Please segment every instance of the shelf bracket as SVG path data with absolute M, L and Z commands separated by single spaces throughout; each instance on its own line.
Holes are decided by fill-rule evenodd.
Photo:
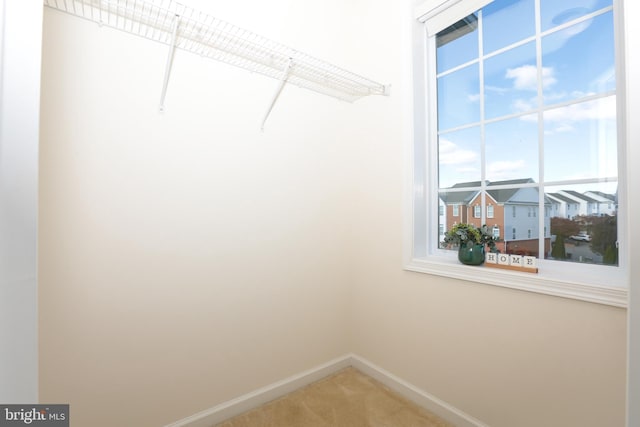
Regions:
M 164 104 L 171 70 L 176 44 L 177 33 L 180 19 L 179 15 L 175 15 L 172 32 L 172 37 L 170 45 L 165 68 L 165 72 L 159 107 L 160 112 L 164 112 L 165 107 Z
M 261 127 L 261 131 L 264 131 L 264 127 L 265 123 L 271 112 L 287 81 L 291 67 L 293 62 L 293 58 L 289 58 L 289 59 L 283 71 L 282 78 L 281 76 L 280 82 L 273 96 L 270 104 L 262 121 Z

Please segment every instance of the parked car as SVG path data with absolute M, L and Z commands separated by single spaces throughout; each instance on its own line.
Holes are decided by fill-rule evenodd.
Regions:
M 591 236 L 586 233 L 582 232 L 581 232 L 576 235 L 573 235 L 569 237 L 572 239 L 578 241 L 583 241 L 587 242 L 591 241 Z

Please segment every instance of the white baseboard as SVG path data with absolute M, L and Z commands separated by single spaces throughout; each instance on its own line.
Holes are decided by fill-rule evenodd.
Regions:
M 291 392 L 324 378 L 345 368 L 351 366 L 351 355 L 345 355 L 306 371 L 277 382 L 200 412 L 188 417 L 170 424 L 164 427 L 210 427 L 249 410 L 256 408 L 266 403 L 281 397 Z
M 432 395 L 418 388 L 370 362 L 363 358 L 353 354 L 348 354 L 301 373 L 246 394 L 165 426 L 166 427 L 209 427 L 283 396 L 291 392 L 324 378 L 345 368 L 351 366 L 370 376 L 401 395 L 429 411 L 445 419 L 458 427 L 488 427 L 487 425 Z
M 453 424 L 457 427 L 489 427 L 489 426 L 447 403 L 407 382 L 385 370 L 375 365 L 367 360 L 356 355 L 351 354 L 351 365 L 355 368 L 367 375 L 377 380 L 389 388 L 415 403 L 419 406 L 437 415 Z

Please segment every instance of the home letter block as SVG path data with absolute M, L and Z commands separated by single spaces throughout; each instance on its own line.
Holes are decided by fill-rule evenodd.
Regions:
M 524 267 L 529 268 L 536 268 L 537 266 L 537 258 L 532 256 L 525 256 L 524 258 L 523 265 Z
M 510 265 L 515 266 L 522 267 L 523 265 L 523 257 L 519 255 L 510 255 Z
M 489 263 L 494 264 L 495 264 L 498 262 L 497 253 L 488 252 L 486 253 L 485 262 Z
M 508 254 L 498 254 L 498 264 L 505 265 L 509 265 L 509 261 L 510 257 Z

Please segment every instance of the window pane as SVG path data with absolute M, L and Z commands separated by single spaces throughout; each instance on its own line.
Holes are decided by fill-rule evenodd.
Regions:
M 487 54 L 497 49 L 504 47 L 531 36 L 535 35 L 535 12 L 533 0 L 497 0 L 482 9 L 483 22 L 484 48 L 484 53 Z
M 544 101 L 547 105 L 613 90 L 615 89 L 615 52 L 613 34 L 613 20 L 612 11 L 596 18 L 579 23 L 561 31 L 548 35 L 542 39 L 543 57 L 542 55 Z
M 470 15 L 452 26 L 440 32 L 436 37 L 437 49 L 436 53 L 437 57 L 437 72 L 440 73 L 478 58 L 478 43 L 477 20 L 476 15 Z
M 552 245 L 552 250 L 547 257 L 554 260 L 597 264 L 618 265 L 617 234 L 617 183 L 605 183 L 603 184 L 587 184 L 567 186 L 546 187 L 545 198 L 551 210 L 550 230 Z
M 612 5 L 612 0 L 593 0 L 589 1 L 581 0 L 541 0 L 540 5 L 542 28 L 542 32 L 554 27 L 571 21 L 575 19 L 586 15 L 599 9 Z
M 486 59 L 484 63 L 485 81 L 484 79 L 485 117 L 489 119 L 509 114 L 527 111 L 537 107 L 537 74 L 535 41 Z
M 474 127 L 444 134 L 439 137 L 438 149 L 439 159 L 439 188 L 451 187 L 458 183 L 463 182 L 477 181 L 477 186 L 480 180 L 481 158 L 480 154 L 481 140 L 479 127 Z
M 542 236 L 539 232 L 539 221 L 538 217 L 539 201 L 539 189 L 535 188 L 523 188 L 507 190 L 502 190 L 504 211 L 510 213 L 503 216 L 505 234 L 504 241 L 498 243 L 498 248 L 504 253 L 532 256 L 538 256 L 539 250 L 539 240 Z
M 443 208 L 444 215 L 439 215 L 439 229 L 448 230 L 455 224 L 464 223 L 474 223 L 473 212 L 471 207 L 475 202 L 479 202 L 479 198 L 480 191 L 475 189 L 463 190 L 468 184 L 460 184 L 454 187 L 463 191 L 453 191 L 441 190 L 439 193 L 439 204 L 445 207 Z M 444 249 L 443 241 L 444 235 L 440 235 L 439 247 Z
M 587 178 L 594 178 L 617 177 L 617 158 L 616 103 L 615 96 L 571 105 L 566 107 L 549 110 L 544 113 L 544 126 L 545 177 L 546 181 L 569 180 Z
M 571 0 L 555 2 L 540 0 L 548 13 L 535 19 L 537 0 L 496 0 L 476 15 L 470 16 L 437 36 L 437 54 L 438 184 L 441 210 L 438 227 L 441 243 L 445 232 L 457 223 L 487 224 L 502 240 L 498 246 L 501 252 L 591 263 L 617 263 L 616 234 L 617 199 L 614 195 L 618 172 L 617 165 L 616 84 L 612 10 L 601 11 L 610 5 L 611 0 Z M 573 224 L 575 234 L 560 238 L 562 243 L 555 247 L 560 220 Z M 536 35 L 535 21 L 570 25 L 558 31 L 552 30 Z M 594 11 L 598 14 L 580 22 L 576 22 Z M 552 187 L 560 181 L 570 183 L 561 187 Z M 587 244 L 592 238 L 599 242 L 593 247 Z M 571 255 L 566 256 L 568 245 L 573 245 Z M 476 42 L 479 37 L 482 44 L 479 52 Z M 542 198 L 540 188 L 546 188 Z M 535 46 L 539 40 L 541 51 Z
M 489 181 L 494 181 L 529 178 L 538 179 L 538 135 L 537 114 L 520 117 L 487 124 L 485 130 L 486 152 L 486 176 Z
M 478 122 L 480 118 L 480 100 L 479 73 L 478 63 L 477 63 L 438 78 L 438 124 L 439 130 L 445 130 L 472 123 Z

